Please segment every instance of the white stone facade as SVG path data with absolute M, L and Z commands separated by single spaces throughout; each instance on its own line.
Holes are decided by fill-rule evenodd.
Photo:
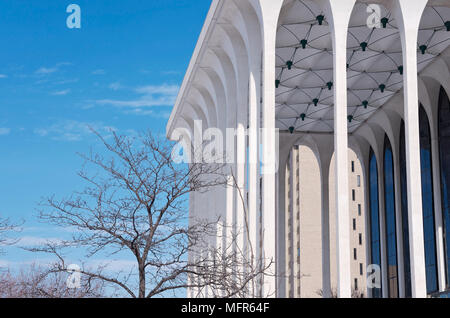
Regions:
M 250 128 L 250 136 L 238 135 L 233 152 L 236 160 L 230 166 L 241 189 L 248 189 L 250 236 L 257 244 L 257 254 L 274 262 L 269 274 L 263 276 L 260 296 L 288 297 L 284 272 L 286 268 L 286 218 L 282 211 L 286 211 L 286 166 L 292 148 L 297 145 L 309 147 L 317 159 L 320 176 L 321 215 L 320 220 L 322 289 L 324 297 L 331 297 L 333 274 L 336 270 L 336 290 L 339 297 L 351 297 L 353 283 L 352 279 L 351 218 L 352 209 L 348 149 L 352 149 L 361 163 L 363 187 L 368 188 L 369 154 L 372 150 L 378 160 L 382 296 L 389 297 L 384 187 L 382 162 L 385 136 L 389 138 L 393 151 L 395 193 L 398 297 L 405 297 L 404 253 L 403 248 L 399 163 L 400 124 L 405 122 L 406 174 L 407 183 L 409 242 L 412 297 L 427 297 L 421 182 L 421 162 L 419 124 L 419 102 L 425 109 L 429 119 L 432 144 L 436 256 L 439 292 L 447 289 L 438 140 L 438 99 L 441 86 L 450 96 L 450 25 L 450 0 L 213 0 L 210 10 L 167 127 L 167 137 L 177 141 L 182 135 L 189 141 L 198 129 L 218 128 L 225 133 L 227 128 L 240 129 Z M 236 189 L 214 189 L 211 194 L 191 194 L 190 215 L 209 216 L 213 211 L 229 224 L 244 224 L 243 211 Z M 388 18 L 375 28 L 366 26 L 370 13 L 366 9 L 373 4 L 380 8 L 380 17 Z M 369 232 L 370 222 L 366 212 L 365 253 L 370 256 Z M 364 211 L 369 209 L 369 198 L 365 190 Z M 328 181 L 331 171 L 334 176 L 334 186 Z M 261 171 L 259 162 L 264 162 L 265 173 Z M 200 120 L 204 123 L 200 128 L 195 122 Z M 335 200 L 328 200 L 334 191 Z M 276 129 L 280 131 L 278 143 Z M 331 165 L 332 155 L 336 163 Z

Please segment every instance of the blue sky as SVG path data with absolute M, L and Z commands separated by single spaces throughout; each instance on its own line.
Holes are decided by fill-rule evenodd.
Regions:
M 0 4 L 0 37 L 2 41 L 0 59 L 0 215 L 26 221 L 22 234 L 24 242 L 38 242 L 43 238 L 59 238 L 63 232 L 37 222 L 35 208 L 41 197 L 50 195 L 63 196 L 82 186 L 76 174 L 82 162 L 75 153 L 86 152 L 96 141 L 88 132 L 87 124 L 104 133 L 111 127 L 125 133 L 150 129 L 157 133 L 164 133 L 166 123 L 209 7 L 211 0 L 90 0 L 56 1 L 2 0 Z M 37 256 L 14 248 L 7 248 L 6 254 L 0 255 L 0 264 L 19 264 L 35 260 Z M 66 8 L 72 2 L 81 7 L 81 29 L 68 29 Z

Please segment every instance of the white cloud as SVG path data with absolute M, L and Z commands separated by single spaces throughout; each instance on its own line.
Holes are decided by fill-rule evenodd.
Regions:
M 81 122 L 73 120 L 66 120 L 54 124 L 48 127 L 35 129 L 34 133 L 42 137 L 49 137 L 54 140 L 61 141 L 79 141 L 93 134 L 91 133 L 90 127 L 96 131 L 102 134 L 106 134 L 117 129 L 113 128 L 115 127 L 105 125 L 100 122 Z
M 149 116 L 155 118 L 168 119 L 170 116 L 171 112 L 167 111 L 157 111 L 146 109 L 138 108 L 134 108 L 136 109 L 133 109 L 125 111 L 126 114 L 130 114 L 142 116 Z
M 106 74 L 105 70 L 101 69 L 96 69 L 98 70 L 95 70 L 91 73 L 94 75 L 102 75 Z
M 0 127 L 0 136 L 5 135 L 9 135 L 11 131 L 11 129 L 9 128 Z
M 172 96 L 177 94 L 179 90 L 179 86 L 175 85 L 170 85 L 165 84 L 157 86 L 152 86 L 152 85 L 140 87 L 136 89 L 136 92 L 146 94 L 159 94 L 168 95 Z
M 157 86 L 145 86 L 136 88 L 135 92 L 141 96 L 135 99 L 127 100 L 121 100 L 107 99 L 97 100 L 96 103 L 100 105 L 108 105 L 118 107 L 141 108 L 147 107 L 164 106 L 172 106 L 175 102 L 179 90 L 179 86 L 175 85 L 170 85 L 164 84 Z
M 59 85 L 68 84 L 75 83 L 79 82 L 79 79 L 77 78 L 73 78 L 71 79 L 66 79 L 58 81 L 55 82 L 55 84 Z
M 54 73 L 58 71 L 58 69 L 59 68 L 55 67 L 50 68 L 42 67 L 37 70 L 36 71 L 35 73 L 40 75 L 44 75 Z
M 120 89 L 121 88 L 122 88 L 121 84 L 118 82 L 113 82 L 115 83 L 111 83 L 108 87 L 113 90 L 116 91 Z
M 64 241 L 59 238 L 47 238 L 32 236 L 24 236 L 19 239 L 18 243 L 22 246 L 30 247 L 46 245 L 48 243 L 56 244 L 60 244 Z
M 68 94 L 68 92 L 69 94 L 71 90 L 69 89 L 65 89 L 67 90 L 54 91 L 56 92 L 51 93 L 51 95 L 58 96 L 63 96 Z
M 54 263 L 55 259 L 49 258 L 34 258 L 32 259 L 20 261 L 14 261 L 0 260 L 0 268 L 6 268 L 14 270 L 18 270 L 26 268 L 30 266 L 44 267 L 48 267 L 50 265 Z
M 162 74 L 165 75 L 180 75 L 181 73 L 180 71 L 176 71 L 173 70 L 169 71 L 163 71 Z
M 4 74 L 0 74 L 0 79 L 5 78 L 9 77 L 8 76 Z
M 8 268 L 12 266 L 11 265 L 14 263 L 6 260 L 1 260 L 0 258 L 0 269 L 4 268 Z
M 72 65 L 71 63 L 67 62 L 61 62 L 52 67 L 42 67 L 35 71 L 36 74 L 41 75 L 46 75 L 54 73 L 58 71 L 59 71 L 60 67 L 63 66 Z

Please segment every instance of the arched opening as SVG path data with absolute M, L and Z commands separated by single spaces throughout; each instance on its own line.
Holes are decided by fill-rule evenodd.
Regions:
M 296 145 L 291 150 L 286 167 L 285 188 L 285 226 L 286 240 L 285 247 L 286 251 L 285 255 L 286 291 L 286 296 L 290 298 L 312 298 L 321 296 L 319 292 L 322 288 L 322 266 L 321 211 L 322 207 L 321 198 L 321 187 L 320 168 L 316 155 L 310 147 L 302 145 Z
M 369 187 L 368 191 L 369 195 L 369 209 L 370 231 L 370 263 L 377 266 L 381 269 L 381 251 L 380 228 L 379 205 L 379 192 L 378 169 L 376 157 L 372 149 L 370 149 L 369 162 L 369 176 L 368 174 L 369 182 L 368 181 Z M 382 292 L 381 285 L 377 287 L 376 285 L 377 281 L 371 281 L 373 288 L 371 290 L 371 294 L 372 298 L 382 298 Z
M 450 288 L 449 279 L 450 281 L 450 200 L 450 105 L 449 98 L 442 86 L 440 92 L 438 110 L 438 130 L 439 140 L 441 180 L 442 206 L 442 212 L 444 229 L 443 233 L 444 237 L 446 268 L 446 285 L 447 289 Z
M 438 289 L 438 277 L 435 222 L 434 209 L 432 164 L 431 135 L 430 126 L 427 114 L 422 105 L 420 105 L 419 114 L 420 139 L 422 194 L 422 203 L 424 234 L 424 240 L 427 289 L 428 294 L 435 293 Z M 402 121 L 400 133 L 400 166 L 401 188 L 402 207 L 403 251 L 405 274 L 405 297 L 412 297 L 411 286 L 411 279 L 409 233 L 408 210 L 407 183 L 406 174 L 405 133 L 404 122 Z
M 350 271 L 352 287 L 352 297 L 358 298 L 362 297 L 366 297 L 367 275 L 367 265 L 368 263 L 366 249 L 366 224 L 365 193 L 366 189 L 364 179 L 363 166 L 359 157 L 351 148 L 348 153 L 349 191 L 349 221 L 350 249 Z M 330 163 L 329 184 L 329 199 L 330 245 L 330 260 L 331 286 L 333 293 L 337 290 L 337 261 L 336 257 L 337 253 L 336 234 L 336 196 L 335 185 L 336 181 L 335 174 L 335 155 L 334 153 Z
M 422 205 L 423 213 L 424 235 L 425 257 L 426 268 L 427 290 L 428 294 L 438 291 L 437 264 L 436 255 L 435 223 L 434 212 L 433 185 L 432 168 L 431 139 L 431 135 L 428 117 L 423 106 L 420 106 L 419 111 L 420 137 L 421 167 L 422 191 Z
M 397 247 L 396 219 L 395 198 L 394 167 L 393 153 L 390 141 L 386 134 L 384 144 L 384 178 L 385 212 L 386 236 L 386 252 L 387 266 L 388 288 L 388 296 L 391 298 L 397 298 L 399 295 Z

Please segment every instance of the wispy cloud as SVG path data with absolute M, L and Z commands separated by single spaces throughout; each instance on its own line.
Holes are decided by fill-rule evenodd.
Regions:
M 108 87 L 113 90 L 116 91 L 120 89 L 121 87 L 122 89 L 122 85 L 118 82 L 113 82 L 115 83 L 111 83 Z
M 181 73 L 180 71 L 170 70 L 168 71 L 166 71 L 160 72 L 164 75 L 180 75 Z
M 11 131 L 11 129 L 10 128 L 0 127 L 0 136 L 9 135 Z
M 34 72 L 38 75 L 44 76 L 42 75 L 48 75 L 56 72 L 59 71 L 60 67 L 62 66 L 71 65 L 71 63 L 65 62 L 61 62 L 63 63 L 59 63 L 52 67 L 41 67 Z
M 63 240 L 59 238 L 47 238 L 32 236 L 24 236 L 19 239 L 18 244 L 21 246 L 27 247 L 42 246 L 50 243 L 53 244 L 59 244 L 63 243 Z
M 51 95 L 56 96 L 63 96 L 69 94 L 71 90 L 70 89 L 66 89 L 64 90 L 56 91 L 51 93 Z
M 35 129 L 34 133 L 42 137 L 48 137 L 53 140 L 62 141 L 79 141 L 87 137 L 92 135 L 92 131 L 89 129 L 91 128 L 100 133 L 104 134 L 109 133 L 116 130 L 114 127 L 105 125 L 100 122 L 83 122 L 72 120 L 66 120 L 54 124 L 48 127 Z
M 4 74 L 0 74 L 0 79 L 7 78 L 8 76 Z
M 79 82 L 79 78 L 72 78 L 68 79 L 65 79 L 54 82 L 56 85 L 60 85 L 76 83 Z
M 54 73 L 58 71 L 58 68 L 56 67 L 46 68 L 48 67 L 42 67 L 35 71 L 37 72 L 34 73 L 38 74 L 43 75 Z
M 126 110 L 125 112 L 126 114 L 130 114 L 142 116 L 149 116 L 155 118 L 168 119 L 170 116 L 171 112 L 169 111 L 156 111 L 147 109 L 137 108 L 133 108 L 135 109 Z
M 134 90 L 139 96 L 138 98 L 129 100 L 104 99 L 95 101 L 96 104 L 103 105 L 108 105 L 118 107 L 140 108 L 160 106 L 172 106 L 175 102 L 179 89 L 179 85 L 172 85 L 162 84 L 164 85 L 154 86 L 152 85 L 139 87 Z
M 94 70 L 91 74 L 96 75 L 102 75 L 106 74 L 106 71 L 102 69 L 96 69 L 98 70 Z

